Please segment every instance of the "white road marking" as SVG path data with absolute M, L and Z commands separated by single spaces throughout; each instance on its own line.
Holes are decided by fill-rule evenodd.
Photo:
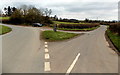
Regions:
M 45 48 L 49 47 L 47 46 L 49 45 L 45 45 Z
M 78 53 L 78 54 L 73 62 L 68 69 L 65 75 L 69 75 L 76 63 L 80 55 L 80 53 Z
M 47 42 L 44 43 L 47 44 Z
M 49 52 L 48 47 L 47 49 L 48 45 L 47 44 L 49 43 L 45 42 L 45 60 L 51 59 L 50 58 L 50 56 L 48 52 Z M 50 62 L 44 62 L 44 71 L 51 71 L 50 64 Z
M 50 57 L 48 53 L 45 54 L 45 59 L 50 59 Z
M 44 65 L 44 71 L 50 71 L 51 70 L 50 66 L 50 62 L 45 62 Z
M 46 53 L 49 52 L 47 48 L 45 48 L 45 51 Z

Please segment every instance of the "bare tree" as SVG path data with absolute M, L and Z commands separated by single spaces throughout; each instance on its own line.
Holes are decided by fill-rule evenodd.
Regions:
M 28 11 L 28 6 L 26 5 L 22 5 L 20 8 L 22 9 L 24 17 L 27 13 Z
M 46 16 L 50 17 L 50 16 L 52 12 L 52 10 L 47 8 L 44 10 L 45 17 Z

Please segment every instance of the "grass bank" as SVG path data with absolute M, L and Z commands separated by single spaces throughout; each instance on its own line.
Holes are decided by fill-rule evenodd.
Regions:
M 111 32 L 108 28 L 107 32 L 108 36 L 113 43 L 117 48 L 120 53 L 120 36 L 116 33 Z
M 0 35 L 10 32 L 12 29 L 11 28 L 6 26 L 0 25 Z
M 9 20 L 11 18 L 9 17 L 0 17 L 0 20 Z
M 50 31 L 43 31 L 42 34 L 42 38 L 46 40 L 47 41 L 59 41 L 69 39 L 79 35 L 80 34 L 69 33 L 65 32 L 61 32 L 57 31 L 58 32 Z

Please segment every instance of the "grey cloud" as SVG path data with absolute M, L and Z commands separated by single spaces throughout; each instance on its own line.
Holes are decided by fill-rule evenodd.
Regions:
M 60 15 L 67 14 L 69 15 L 69 13 L 73 14 L 74 17 L 75 13 L 78 14 L 76 13 L 82 14 L 77 16 L 82 17 L 83 17 L 82 13 L 84 13 L 84 17 L 87 17 L 92 19 L 93 18 L 97 19 L 96 18 L 96 17 L 105 18 L 109 19 L 109 17 L 117 17 L 117 12 L 112 12 L 116 9 L 118 9 L 118 7 L 117 2 L 73 2 L 71 3 L 54 4 L 50 4 L 46 6 L 48 6 L 55 9 L 52 9 L 56 11 L 56 9 L 62 12 L 55 12 L 58 14 L 62 14 Z M 60 9 L 63 8 L 65 9 Z M 63 12 L 65 13 L 60 13 Z
M 65 3 L 61 4 L 47 5 L 50 7 L 55 7 L 60 8 L 61 7 L 65 8 L 65 11 L 72 12 L 81 12 L 90 11 L 94 11 L 107 10 L 112 10 L 117 9 L 117 6 L 115 2 L 114 3 L 112 2 L 85 2 L 87 3 L 83 2 L 85 3 L 78 2 L 76 3 Z
M 84 11 L 82 12 L 89 11 L 96 11 L 107 10 L 105 11 L 110 10 L 112 10 L 116 9 L 116 6 L 110 3 L 107 4 L 106 2 L 106 4 L 102 3 L 89 3 L 91 4 L 86 4 L 81 6 L 81 5 L 76 7 L 76 5 L 74 8 L 74 6 L 70 8 L 65 9 L 70 12 L 81 12 Z

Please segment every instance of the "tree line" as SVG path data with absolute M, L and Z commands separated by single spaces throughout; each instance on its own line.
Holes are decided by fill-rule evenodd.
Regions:
M 4 8 L 5 14 L 5 15 L 10 17 L 10 20 L 6 22 L 9 22 L 7 23 L 18 24 L 28 24 L 37 23 L 41 23 L 47 25 L 48 24 L 52 24 L 52 22 L 50 18 L 50 16 L 52 12 L 52 10 L 47 8 L 43 9 L 39 9 L 33 6 L 22 5 L 22 6 L 18 8 L 14 7 L 12 7 L 8 6 L 8 8 Z
M 91 20 L 86 18 L 85 20 L 70 19 L 64 18 L 58 18 L 56 14 L 54 17 L 50 17 L 50 16 L 52 12 L 52 10 L 50 9 L 44 8 L 46 9 L 39 9 L 33 6 L 22 5 L 22 6 L 18 8 L 14 7 L 10 7 L 10 6 L 4 8 L 5 14 L 2 15 L 5 16 L 10 16 L 10 20 L 6 22 L 8 22 L 14 24 L 31 24 L 36 22 L 41 23 L 46 25 L 54 23 L 52 21 L 68 22 L 77 23 L 99 23 L 103 25 L 107 25 L 111 23 L 115 23 L 118 21 L 111 21 L 97 20 Z

